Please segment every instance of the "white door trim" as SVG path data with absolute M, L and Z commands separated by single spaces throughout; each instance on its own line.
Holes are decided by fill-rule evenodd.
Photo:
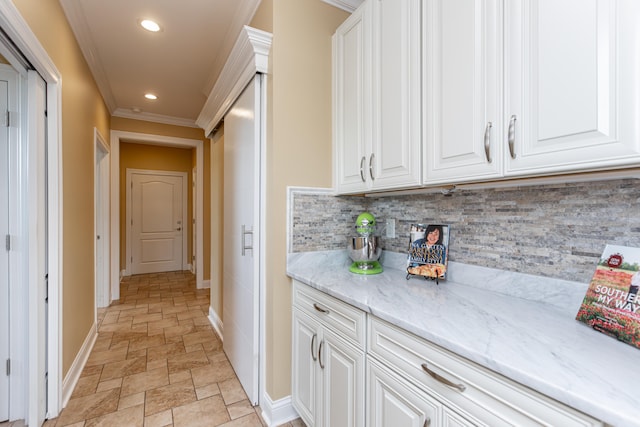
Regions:
M 49 250 L 47 254 L 49 281 L 48 344 L 43 342 L 31 342 L 26 354 L 47 354 L 48 376 L 48 399 L 47 417 L 57 417 L 61 409 L 61 380 L 62 368 L 61 291 L 63 234 L 62 189 L 61 104 L 61 75 L 46 51 L 21 15 L 11 0 L 0 0 L 0 26 L 47 83 L 47 107 L 48 119 L 47 134 L 48 148 L 47 153 L 48 161 L 47 176 L 48 206 L 42 206 L 35 202 L 35 195 L 30 194 L 28 169 L 22 171 L 20 189 L 27 199 L 22 213 L 26 215 L 28 211 L 48 210 L 48 230 Z M 37 367 L 30 363 L 27 367 L 28 384 L 25 397 L 26 405 L 24 415 L 27 425 L 37 425 L 38 414 L 44 411 L 38 400 L 38 393 L 28 391 L 37 387 Z M 24 308 L 28 320 L 37 319 L 36 308 L 25 304 Z M 28 268 L 29 262 L 27 252 L 19 254 L 21 264 Z M 38 191 L 45 191 L 45 183 L 43 179 L 34 184 Z M 28 281 L 29 291 L 35 291 L 36 283 Z M 29 224 L 25 222 L 22 233 L 28 233 Z M 28 244 L 40 243 L 33 239 Z M 28 326 L 23 324 L 26 335 Z M 31 260 L 38 263 L 46 260 Z M 29 117 L 26 123 L 34 118 Z
M 130 190 L 132 181 L 132 174 L 151 175 L 155 175 L 178 176 L 182 178 L 182 204 L 181 208 L 182 214 L 182 227 L 183 229 L 181 247 L 182 253 L 181 266 L 182 270 L 188 269 L 188 261 L 187 246 L 188 237 L 186 225 L 190 218 L 188 218 L 188 173 L 179 171 L 169 171 L 140 169 L 126 168 L 126 191 L 127 195 L 125 199 L 126 206 L 125 210 L 126 238 L 126 275 L 132 274 L 132 264 L 131 260 L 133 244 L 132 239 L 132 228 L 131 224 L 132 216 L 132 202 Z
M 132 132 L 112 130 L 110 139 L 111 157 L 111 259 L 111 295 L 114 300 L 119 299 L 120 257 L 120 174 L 119 150 L 121 140 L 157 145 L 179 147 L 190 147 L 196 149 L 196 166 L 197 170 L 203 170 L 204 149 L 202 140 Z M 195 217 L 197 230 L 203 230 L 203 185 L 202 174 L 198 174 L 195 191 L 196 207 Z M 196 243 L 197 247 L 196 260 L 196 266 L 202 266 L 203 240 L 203 235 L 200 231 L 197 236 Z M 202 267 L 196 270 L 196 285 L 199 289 L 204 288 Z
M 109 203 L 110 199 L 109 190 L 109 173 L 110 149 L 101 133 L 94 126 L 94 153 L 95 165 L 94 174 L 96 181 L 94 185 L 96 191 L 94 192 L 95 226 L 94 254 L 96 254 L 95 276 L 95 286 L 96 308 L 108 307 L 111 302 L 110 295 L 110 261 L 109 238 L 110 240 L 109 223 Z M 98 259 L 97 255 L 100 251 L 102 254 L 102 260 Z M 102 263 L 101 267 L 98 263 Z

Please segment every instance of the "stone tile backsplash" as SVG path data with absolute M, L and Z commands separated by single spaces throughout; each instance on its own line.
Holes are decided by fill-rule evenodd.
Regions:
M 408 244 L 410 224 L 417 222 L 451 224 L 449 256 L 450 261 L 582 282 L 589 282 L 605 243 L 640 247 L 640 180 L 627 179 L 622 180 L 478 190 L 458 190 L 450 196 L 440 194 L 376 197 L 332 196 L 325 193 L 312 194 L 308 192 L 294 193 L 291 207 L 292 231 L 289 244 L 291 252 L 299 252 L 344 249 L 350 236 L 355 236 L 354 222 L 359 212 L 370 211 L 378 220 L 378 233 L 382 236 L 383 248 L 388 251 L 405 253 Z M 384 223 L 387 218 L 396 219 L 396 237 L 392 239 L 385 237 Z

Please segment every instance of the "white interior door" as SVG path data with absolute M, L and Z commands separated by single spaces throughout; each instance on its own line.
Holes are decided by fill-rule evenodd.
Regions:
M 186 253 L 184 222 L 186 216 L 187 174 L 178 172 L 136 171 L 127 169 L 127 186 L 130 190 L 130 217 L 127 222 L 130 227 L 130 254 L 129 261 L 131 274 L 138 274 L 182 270 L 184 266 L 184 257 Z
M 247 87 L 224 118 L 224 235 L 223 280 L 223 310 L 224 350 L 252 404 L 258 404 L 259 366 L 259 233 L 260 155 L 261 126 L 260 113 L 260 80 L 257 76 Z
M 95 287 L 96 307 L 107 307 L 111 301 L 109 289 L 109 191 L 108 183 L 109 181 L 109 151 L 105 141 L 99 134 L 97 130 L 94 130 L 95 136 L 95 179 L 94 183 L 95 189 L 94 201 L 95 223 Z
M 4 243 L 0 253 L 0 363 L 9 359 L 9 251 Z M 8 127 L 4 126 L 0 128 L 0 235 L 4 240 L 9 234 L 9 142 Z M 4 369 L 0 369 L 0 422 L 9 419 L 9 378 Z M 0 80 L 0 113 L 8 110 L 8 82 Z

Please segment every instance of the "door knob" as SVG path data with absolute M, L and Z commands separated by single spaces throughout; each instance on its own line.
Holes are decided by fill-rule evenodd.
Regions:
M 175 230 L 180 231 L 181 231 L 181 227 L 179 227 Z

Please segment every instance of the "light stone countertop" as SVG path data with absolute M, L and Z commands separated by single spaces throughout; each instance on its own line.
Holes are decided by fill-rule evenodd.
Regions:
M 575 319 L 588 285 L 578 283 L 449 262 L 449 277 L 439 284 L 419 278 L 407 280 L 404 268 L 405 255 L 383 252 L 384 273 L 378 275 L 364 276 L 350 273 L 348 268 L 351 263 L 345 251 L 289 253 L 286 274 L 297 280 L 376 316 L 457 354 L 609 424 L 620 427 L 640 426 L 640 350 L 593 330 Z

